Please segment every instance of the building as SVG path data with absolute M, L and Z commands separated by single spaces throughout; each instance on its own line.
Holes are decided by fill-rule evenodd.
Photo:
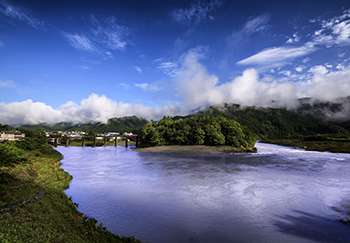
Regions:
M 0 142 L 7 141 L 12 141 L 19 140 L 21 138 L 25 137 L 25 134 L 20 133 L 22 132 L 16 131 L 1 131 L 0 134 Z
M 119 136 L 119 133 L 113 132 L 109 132 L 104 136 L 108 137 L 112 137 Z

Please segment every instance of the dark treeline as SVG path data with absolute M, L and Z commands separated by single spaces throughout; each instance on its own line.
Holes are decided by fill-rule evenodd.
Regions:
M 243 147 L 245 148 L 254 146 L 256 140 L 255 136 L 247 127 L 243 126 L 233 119 L 228 119 L 223 116 L 212 116 L 195 116 L 188 118 L 175 120 L 170 117 L 163 117 L 158 123 L 157 121 L 147 124 L 140 129 L 138 138 L 139 140 L 139 146 L 144 147 L 150 146 L 173 145 L 228 145 L 236 147 Z

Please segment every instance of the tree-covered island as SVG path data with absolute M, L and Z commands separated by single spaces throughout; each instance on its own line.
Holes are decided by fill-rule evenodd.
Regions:
M 138 139 L 138 147 L 145 147 L 162 146 L 173 145 L 192 145 L 231 146 L 237 148 L 250 148 L 254 147 L 256 141 L 256 137 L 247 127 L 243 126 L 234 119 L 227 119 L 225 116 L 201 115 L 188 118 L 175 120 L 173 118 L 164 116 L 160 121 L 156 121 L 146 124 L 139 130 Z

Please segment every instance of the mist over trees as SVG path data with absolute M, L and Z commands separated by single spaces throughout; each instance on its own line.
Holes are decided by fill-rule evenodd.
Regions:
M 164 116 L 159 122 L 157 121 L 147 124 L 140 129 L 138 138 L 140 147 L 168 145 L 230 145 L 236 147 L 252 147 L 255 145 L 256 137 L 248 128 L 243 126 L 233 119 L 228 119 L 223 116 L 215 116 L 212 115 L 208 116 L 194 116 L 189 118 L 174 120 L 173 118 Z
M 343 136 L 348 137 L 350 136 L 350 131 L 342 127 L 311 117 L 286 109 L 268 108 L 250 106 L 246 107 L 235 104 L 223 104 L 225 105 L 212 106 L 185 117 L 174 117 L 175 119 L 186 118 L 196 115 L 205 115 L 224 116 L 230 119 L 234 119 L 241 124 L 247 127 L 261 139 L 267 138 L 272 139 L 296 139 L 314 136 L 325 135 L 335 137 Z

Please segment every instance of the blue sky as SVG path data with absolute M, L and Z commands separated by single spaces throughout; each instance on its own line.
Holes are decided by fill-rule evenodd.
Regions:
M 226 1 L 222 0 L 204 1 L 86 1 L 0 0 L 0 123 L 16 125 L 42 122 L 53 123 L 63 121 L 83 122 L 92 121 L 105 122 L 108 118 L 132 115 L 153 119 L 168 115 L 182 115 L 197 107 L 226 102 L 247 105 L 270 106 L 272 101 L 282 106 L 293 106 L 295 99 L 305 97 L 327 100 L 332 100 L 350 95 L 350 1 L 315 1 Z

